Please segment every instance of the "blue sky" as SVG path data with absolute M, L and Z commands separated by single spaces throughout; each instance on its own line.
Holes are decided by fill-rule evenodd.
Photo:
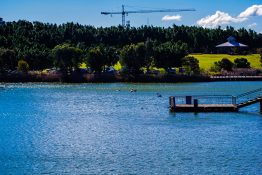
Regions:
M 148 24 L 156 26 L 162 26 L 167 27 L 173 24 L 182 25 L 199 25 L 205 27 L 214 28 L 220 25 L 224 27 L 227 25 L 231 25 L 237 28 L 242 27 L 251 28 L 258 32 L 262 32 L 262 0 L 2 0 L 0 7 L 0 17 L 3 17 L 5 21 L 16 21 L 20 19 L 53 23 L 77 22 L 83 24 L 88 24 L 96 26 L 106 26 L 117 25 L 121 23 L 121 15 L 108 16 L 104 16 L 99 13 L 102 11 L 120 11 L 122 4 L 126 5 L 126 10 L 159 9 L 176 8 L 194 8 L 198 11 L 192 12 L 168 13 L 136 14 L 131 14 L 127 16 L 127 20 L 130 20 L 132 26 L 139 26 Z

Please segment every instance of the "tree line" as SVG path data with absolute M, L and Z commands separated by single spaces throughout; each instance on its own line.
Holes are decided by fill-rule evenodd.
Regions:
M 16 22 L 8 22 L 0 26 L 0 66 L 2 71 L 15 69 L 19 60 L 25 61 L 32 70 L 41 70 L 53 67 L 58 67 L 65 72 L 69 72 L 77 69 L 80 63 L 85 62 L 97 72 L 101 72 L 106 66 L 110 66 L 120 61 L 126 70 L 130 72 L 137 72 L 141 71 L 141 67 L 148 69 L 153 65 L 167 70 L 172 67 L 176 67 L 186 63 L 193 62 L 192 59 L 183 61 L 183 58 L 190 53 L 216 53 L 216 45 L 226 41 L 227 37 L 234 36 L 240 42 L 247 44 L 252 52 L 256 52 L 256 49 L 262 47 L 262 35 L 252 30 L 247 30 L 243 28 L 237 30 L 232 27 L 212 29 L 207 29 L 194 26 L 174 26 L 167 28 L 148 26 L 122 28 L 122 26 L 116 26 L 103 28 L 71 23 L 61 24 L 61 25 L 21 20 Z

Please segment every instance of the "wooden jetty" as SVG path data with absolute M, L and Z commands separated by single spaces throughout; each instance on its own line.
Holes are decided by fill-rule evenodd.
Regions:
M 237 96 L 227 95 L 206 95 L 184 96 L 173 96 L 169 97 L 170 111 L 173 112 L 235 112 L 239 111 L 239 109 L 256 103 L 260 103 L 260 112 L 262 112 L 262 88 L 258 89 L 241 94 Z

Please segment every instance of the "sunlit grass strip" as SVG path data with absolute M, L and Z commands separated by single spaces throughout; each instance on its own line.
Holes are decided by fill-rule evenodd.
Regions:
M 205 70 L 209 70 L 214 64 L 214 62 L 219 61 L 223 58 L 227 58 L 233 62 L 236 58 L 245 58 L 251 63 L 251 67 L 254 68 L 262 68 L 261 65 L 260 60 L 260 56 L 259 54 L 245 55 L 237 55 L 219 54 L 192 54 L 189 56 L 193 56 L 199 60 L 200 68 Z
M 245 55 L 237 55 L 219 54 L 192 54 L 189 56 L 192 56 L 198 59 L 199 60 L 200 68 L 205 70 L 209 70 L 214 64 L 214 62 L 219 61 L 223 58 L 227 58 L 233 62 L 236 58 L 245 58 L 251 63 L 251 67 L 261 69 L 262 67 L 260 61 L 260 56 L 259 54 Z M 113 66 L 114 68 L 114 69 L 118 71 L 122 69 L 122 64 L 121 66 L 120 62 L 116 62 L 118 63 Z M 153 67 L 149 68 L 152 70 L 158 70 L 162 73 L 166 72 L 164 70 L 160 68 L 160 69 Z M 86 63 L 82 63 L 80 66 L 80 68 L 85 68 L 87 67 Z

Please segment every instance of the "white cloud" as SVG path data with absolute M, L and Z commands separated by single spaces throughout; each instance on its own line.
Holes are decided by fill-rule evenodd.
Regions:
M 248 27 L 249 28 L 255 28 L 257 25 L 257 23 L 251 23 L 253 24 L 249 24 Z
M 197 22 L 198 25 L 207 28 L 213 28 L 218 26 L 222 24 L 236 23 L 240 23 L 248 19 L 246 18 L 235 18 L 231 16 L 227 13 L 219 11 L 216 11 L 216 13 L 210 16 L 203 18 L 198 21 Z
M 182 17 L 181 15 L 175 15 L 173 16 L 167 15 L 163 17 L 162 20 L 163 21 L 171 21 L 176 20 L 177 21 L 181 21 Z
M 250 16 L 262 16 L 262 5 L 254 5 L 250 7 L 249 7 L 244 11 L 240 13 L 237 17 L 233 17 L 228 14 L 229 13 L 218 11 L 216 11 L 216 13 L 210 16 L 210 15 L 197 21 L 197 24 L 200 26 L 207 28 L 212 28 L 216 27 L 220 25 L 234 23 L 240 23 L 245 21 L 249 19 Z M 254 24 L 254 23 L 247 26 L 250 28 L 254 27 L 258 24 Z
M 246 10 L 241 13 L 240 13 L 238 17 L 241 18 L 247 18 L 251 16 L 262 16 L 262 5 L 254 5 L 250 7 L 246 9 Z

